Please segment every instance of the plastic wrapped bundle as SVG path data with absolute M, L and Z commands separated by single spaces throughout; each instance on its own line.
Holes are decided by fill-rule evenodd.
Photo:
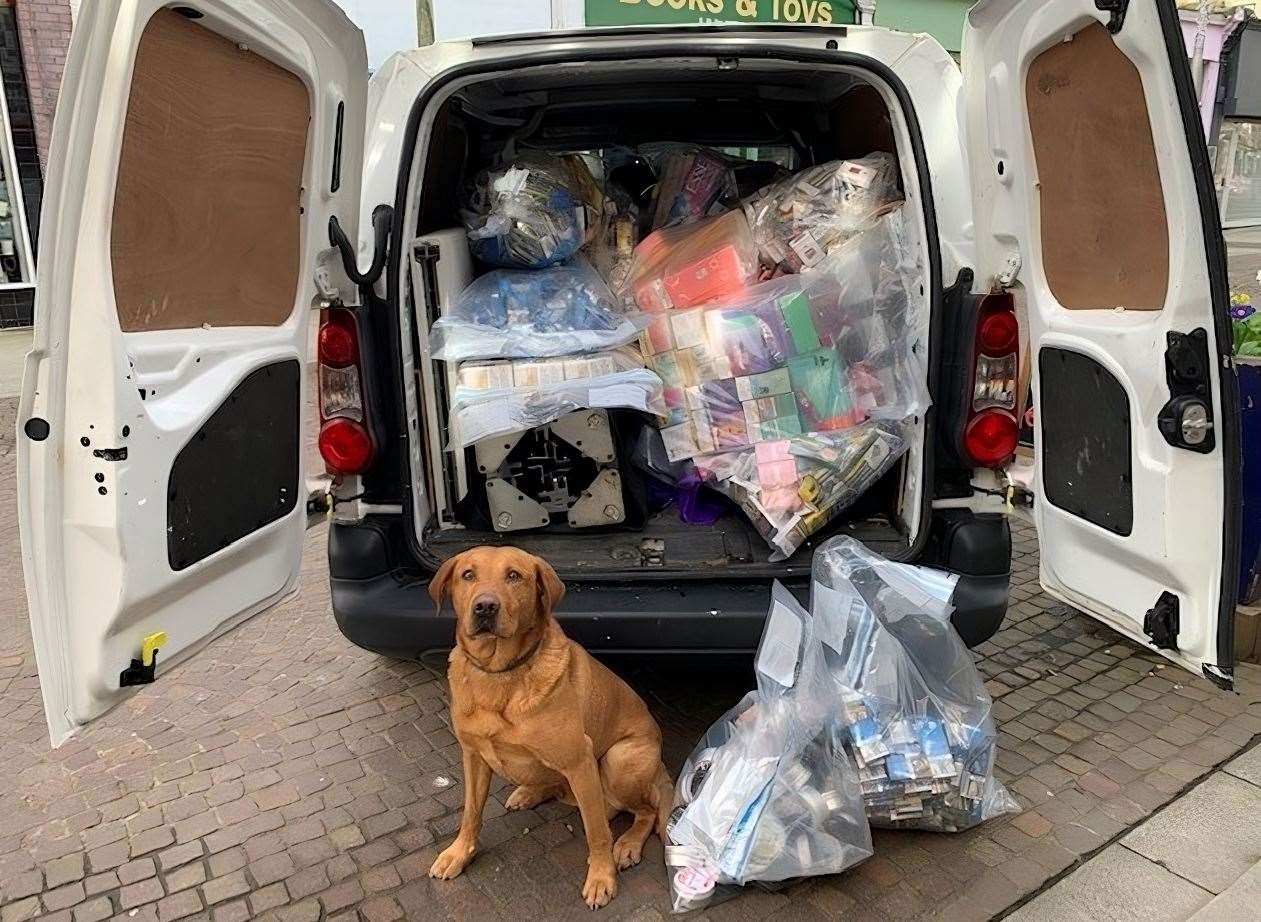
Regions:
M 600 277 L 584 259 L 578 258 L 567 264 L 536 270 L 496 270 L 477 279 L 461 294 L 452 307 L 431 327 L 430 342 L 434 359 L 459 362 L 468 359 L 548 357 L 603 350 L 627 344 L 637 337 L 648 319 L 639 314 L 626 314 Z
M 841 432 L 871 420 L 897 422 L 922 412 L 927 405 L 926 374 L 917 346 L 925 337 L 924 320 L 910 309 L 909 292 L 918 288 L 899 212 L 888 213 L 831 254 L 813 273 L 780 277 L 692 309 L 674 309 L 651 319 L 640 341 L 648 365 L 662 377 L 669 416 L 663 436 L 671 460 L 742 450 L 762 442 L 787 440 L 800 435 Z
M 627 294 L 644 312 L 657 313 L 696 306 L 740 292 L 757 280 L 759 270 L 758 251 L 743 212 L 735 211 L 696 224 L 656 231 L 644 238 L 636 248 L 627 281 Z
M 664 413 L 661 381 L 655 373 L 645 368 L 636 350 L 629 347 L 609 352 L 553 358 L 490 362 L 465 362 L 458 367 L 457 385 L 451 399 L 451 449 L 463 448 L 490 437 L 543 426 L 579 409 L 626 408 L 659 416 Z
M 592 264 L 611 290 L 615 292 L 624 290 L 633 262 L 635 248 L 639 241 L 640 212 L 634 200 L 626 190 L 615 182 L 609 182 L 604 193 L 604 217 L 586 250 Z
M 714 150 L 689 146 L 671 146 L 658 152 L 659 176 L 652 227 L 663 228 L 685 225 L 739 206 L 739 193 L 730 160 Z
M 870 857 L 873 850 L 854 766 L 846 755 L 844 727 L 836 721 L 832 683 L 814 618 L 777 582 L 756 660 L 757 688 L 712 726 L 689 757 L 679 776 L 668 831 L 666 854 L 674 913 L 699 909 L 735 895 L 740 887 L 753 882 L 773 883 L 799 877 L 838 873 Z
M 842 701 L 848 748 L 858 766 L 867 816 L 873 826 L 958 832 L 1005 813 L 1018 812 L 1019 806 L 993 774 L 996 738 L 991 699 L 968 651 L 950 623 L 951 599 L 957 577 L 932 570 L 889 562 L 850 537 L 830 539 L 814 553 L 811 609 L 827 650 L 834 697 Z
M 904 455 L 910 444 L 911 425 L 905 422 L 873 421 L 840 432 L 815 434 L 759 444 L 750 449 L 698 458 L 695 463 L 704 482 L 737 503 L 773 550 L 771 560 L 790 558 L 806 541 L 851 506 Z
M 817 266 L 835 248 L 860 231 L 884 210 L 900 201 L 897 162 L 891 153 L 875 153 L 861 159 L 831 162 L 803 170 L 760 191 L 744 204 L 747 217 L 764 262 L 785 272 L 794 273 Z
M 580 163 L 536 154 L 515 161 L 507 166 L 481 172 L 466 195 L 466 206 L 461 215 L 466 227 L 471 251 L 475 257 L 492 266 L 528 269 L 554 265 L 572 257 L 585 242 L 588 227 L 586 193 L 588 176 L 580 175 L 587 168 Z

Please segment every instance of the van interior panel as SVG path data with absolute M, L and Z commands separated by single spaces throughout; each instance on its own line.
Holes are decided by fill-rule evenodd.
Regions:
M 112 216 L 111 255 L 117 313 L 123 333 L 209 326 L 282 325 L 293 313 L 298 287 L 301 255 L 300 214 L 310 108 L 309 92 L 299 77 L 175 12 L 164 9 L 154 14 L 141 37 L 133 74 Z
M 1066 308 L 1160 310 L 1165 302 L 1169 279 L 1169 230 L 1147 103 L 1139 72 L 1102 24 L 1095 23 L 1038 55 L 1031 64 L 1025 85 L 1040 201 L 1056 203 L 1053 208 L 1041 208 L 1041 254 L 1047 281 L 1058 302 Z

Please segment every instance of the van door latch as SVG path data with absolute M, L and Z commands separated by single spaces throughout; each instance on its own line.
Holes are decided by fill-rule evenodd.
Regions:
M 1165 355 L 1166 376 L 1171 398 L 1158 413 L 1158 426 L 1165 440 L 1172 446 L 1204 454 L 1211 453 L 1215 446 L 1214 421 L 1209 373 L 1210 365 L 1207 332 L 1202 328 L 1198 328 L 1187 334 L 1170 331 L 1167 335 L 1167 347 Z
M 167 632 L 159 631 L 143 638 L 140 658 L 131 660 L 130 666 L 120 673 L 120 688 L 124 688 L 154 683 L 156 670 L 156 661 L 159 649 L 168 643 Z
M 1158 649 L 1167 650 L 1178 650 L 1177 640 L 1180 626 L 1179 621 L 1180 604 L 1177 596 L 1170 592 L 1163 591 L 1154 606 L 1145 615 L 1143 627 L 1144 631 L 1152 640 L 1153 645 Z
M 1122 29 L 1130 0 L 1095 0 L 1095 5 L 1098 10 L 1109 12 L 1109 20 L 1107 24 L 1108 31 L 1114 35 L 1119 33 Z

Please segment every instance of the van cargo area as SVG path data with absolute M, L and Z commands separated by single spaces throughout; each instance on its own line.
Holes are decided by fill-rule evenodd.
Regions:
M 894 156 L 905 231 L 919 284 L 907 290 L 908 314 L 926 332 L 939 294 L 931 283 L 934 260 L 911 127 L 894 91 L 877 74 L 846 65 L 827 68 L 774 59 L 669 59 L 564 64 L 499 71 L 450 81 L 428 99 L 420 121 L 407 209 L 401 326 L 413 498 L 412 523 L 423 556 L 437 562 L 476 545 L 511 543 L 550 560 L 562 577 L 607 580 L 650 571 L 683 578 L 766 577 L 808 572 L 813 545 L 837 533 L 851 534 L 890 559 L 908 559 L 926 536 L 929 425 L 922 412 L 908 422 L 910 449 L 855 501 L 789 555 L 777 554 L 739 506 L 714 492 L 702 497 L 712 505 L 712 524 L 687 524 L 676 504 L 653 503 L 651 478 L 633 460 L 644 431 L 657 428 L 650 416 L 625 407 L 599 411 L 591 426 L 607 427 L 615 480 L 600 482 L 601 460 L 547 433 L 508 438 L 493 460 L 453 441 L 451 401 L 456 384 L 456 365 L 433 358 L 429 332 L 471 282 L 493 268 L 472 257 L 462 216 L 470 187 L 480 173 L 524 154 L 582 155 L 598 182 L 614 160 L 641 178 L 643 202 L 650 202 L 659 182 L 649 152 L 670 144 L 697 145 L 735 161 L 743 201 L 768 182 L 812 166 L 882 153 Z M 487 482 L 506 451 L 519 461 L 513 501 L 532 511 L 531 528 L 503 527 L 514 513 L 495 512 Z M 563 514 L 564 496 L 550 513 L 538 517 L 536 500 L 562 492 L 572 480 L 595 515 Z M 914 346 L 928 368 L 926 336 Z M 601 509 L 617 523 L 601 524 Z

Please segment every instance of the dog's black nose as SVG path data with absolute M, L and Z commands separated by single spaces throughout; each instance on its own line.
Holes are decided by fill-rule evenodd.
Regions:
M 494 627 L 495 620 L 500 610 L 500 602 L 493 597 L 485 596 L 475 600 L 473 606 L 473 612 L 476 625 L 480 630 L 489 630 Z

